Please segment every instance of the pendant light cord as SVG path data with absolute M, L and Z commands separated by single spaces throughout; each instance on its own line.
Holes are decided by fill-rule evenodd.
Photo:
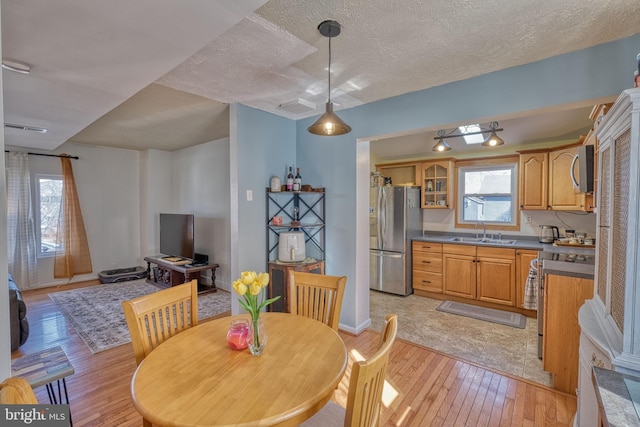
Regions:
M 329 53 L 329 57 L 328 76 L 328 101 L 330 104 L 331 100 L 330 94 L 331 90 L 331 76 L 330 72 L 331 66 L 331 41 L 332 37 L 330 35 L 329 40 L 329 50 L 328 48 Z

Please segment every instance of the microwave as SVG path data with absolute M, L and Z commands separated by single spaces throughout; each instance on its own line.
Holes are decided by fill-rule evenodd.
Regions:
M 585 145 L 583 146 L 579 146 L 571 164 L 570 171 L 571 179 L 573 183 L 573 187 L 581 193 L 592 193 L 594 189 L 594 145 Z M 576 178 L 576 164 L 577 166 L 577 172 L 578 178 Z

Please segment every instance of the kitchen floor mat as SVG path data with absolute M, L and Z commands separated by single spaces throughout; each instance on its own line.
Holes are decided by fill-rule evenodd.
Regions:
M 436 309 L 436 310 L 444 312 L 473 318 L 494 323 L 500 324 L 517 328 L 524 329 L 526 324 L 526 317 L 520 314 L 506 311 L 488 308 L 462 303 L 450 301 L 447 300 L 441 303 Z

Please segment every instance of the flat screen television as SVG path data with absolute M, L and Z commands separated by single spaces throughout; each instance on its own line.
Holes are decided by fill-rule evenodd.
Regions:
M 193 259 L 194 255 L 194 214 L 178 214 L 160 213 L 160 252 L 165 255 Z

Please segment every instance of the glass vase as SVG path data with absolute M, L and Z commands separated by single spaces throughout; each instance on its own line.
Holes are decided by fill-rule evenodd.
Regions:
M 260 317 L 251 320 L 249 334 L 247 339 L 247 343 L 250 351 L 253 356 L 257 356 L 261 355 L 263 351 L 266 346 L 267 340 L 267 336 L 262 319 Z

